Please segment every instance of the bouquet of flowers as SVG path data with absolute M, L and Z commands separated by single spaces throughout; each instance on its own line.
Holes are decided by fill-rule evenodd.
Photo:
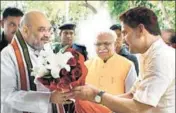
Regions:
M 52 49 L 50 51 L 50 49 L 46 51 L 41 51 L 39 56 L 38 59 L 38 65 L 32 69 L 32 71 L 31 75 L 34 76 L 35 76 L 35 81 L 36 83 L 39 82 L 52 91 L 53 90 L 71 90 L 73 87 L 86 84 L 85 83 L 85 79 L 87 74 L 87 69 L 85 65 L 84 64 L 84 59 L 83 55 L 71 48 L 67 48 L 66 46 L 66 48 L 57 53 L 54 53 Z M 98 105 L 98 104 L 86 101 L 81 101 L 83 100 L 76 99 L 75 102 L 75 109 L 76 113 L 91 113 L 89 112 L 98 113 L 111 113 L 111 111 L 105 107 Z M 61 105 L 58 105 L 60 112 L 63 112 L 63 107 L 62 109 Z
M 54 53 L 52 50 L 48 51 L 41 51 L 39 57 L 38 56 L 39 63 L 37 66 L 32 69 L 32 71 L 31 75 L 34 76 L 35 76 L 35 82 L 37 82 L 38 81 L 51 90 L 70 90 L 74 87 L 80 85 L 84 85 L 85 81 L 85 78 L 87 74 L 87 69 L 85 65 L 84 64 L 84 57 L 78 52 L 71 48 L 67 48 L 62 52 Z

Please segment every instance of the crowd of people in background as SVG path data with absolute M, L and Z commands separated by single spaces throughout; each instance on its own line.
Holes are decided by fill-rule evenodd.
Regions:
M 39 52 L 43 49 L 44 44 L 48 43 L 51 35 L 52 26 L 48 19 L 42 12 L 38 11 L 23 12 L 19 9 L 11 7 L 7 7 L 3 12 L 1 23 L 1 28 L 3 28 L 0 39 L 1 63 L 1 113 L 21 113 L 25 112 L 44 113 L 60 113 L 54 104 L 62 104 L 66 100 L 74 97 L 89 101 L 91 102 L 83 105 L 87 106 L 92 103 L 102 104 L 113 112 L 122 113 L 174 113 L 175 101 L 175 71 L 175 59 L 176 37 L 175 29 L 168 29 L 160 30 L 157 19 L 157 17 L 153 11 L 144 7 L 138 7 L 130 9 L 122 14 L 119 19 L 122 23 L 112 25 L 104 31 L 100 31 L 95 38 L 95 42 L 94 43 L 97 56 L 93 58 L 89 58 L 86 46 L 74 43 L 76 25 L 72 23 L 65 23 L 58 27 L 60 31 L 57 38 L 61 41 L 53 44 L 54 52 L 56 53 L 66 48 L 72 48 L 79 52 L 84 56 L 85 64 L 88 69 L 88 72 L 86 80 L 87 85 L 75 87 L 71 92 L 50 91 L 43 86 L 34 84 L 34 78 L 32 77 L 29 68 L 37 64 L 37 59 Z M 66 113 L 74 113 L 74 101 L 71 103 L 63 105 Z M 140 60 L 136 56 L 137 53 L 141 54 Z M 95 99 L 100 98 L 99 101 Z

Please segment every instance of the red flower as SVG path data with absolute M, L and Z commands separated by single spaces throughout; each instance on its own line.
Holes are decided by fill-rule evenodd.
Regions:
M 57 89 L 57 86 L 55 81 L 52 81 L 50 84 L 49 89 L 52 90 L 53 90 Z
M 62 76 L 64 77 L 60 78 L 60 80 L 57 85 L 58 90 L 59 88 L 62 89 L 70 89 L 69 83 L 70 85 L 71 81 L 71 78 L 70 80 L 69 76 Z
M 66 63 L 71 66 L 76 66 L 77 62 L 75 58 L 70 58 L 68 62 Z
M 82 72 L 81 74 L 81 69 L 78 67 L 74 68 L 71 72 L 71 76 L 73 81 L 78 80 L 78 78 L 81 76 Z
M 69 74 L 65 68 L 64 68 L 62 69 L 61 69 L 60 73 L 60 77 L 64 76 Z

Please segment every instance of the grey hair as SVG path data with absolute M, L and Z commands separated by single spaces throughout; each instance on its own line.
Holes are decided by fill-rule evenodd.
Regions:
M 97 40 L 97 37 L 104 34 L 112 36 L 114 42 L 115 40 L 116 42 L 117 37 L 116 33 L 114 33 L 116 32 L 110 29 L 105 29 L 100 31 L 99 31 L 95 34 L 97 34 L 96 37 Z

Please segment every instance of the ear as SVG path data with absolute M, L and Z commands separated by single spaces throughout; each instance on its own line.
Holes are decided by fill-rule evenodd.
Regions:
M 28 32 L 28 27 L 27 26 L 23 26 L 23 31 L 22 29 L 23 33 L 28 34 L 29 30 Z
M 140 34 L 141 33 L 143 33 L 145 28 L 143 24 L 139 24 L 138 26 Z
M 24 25 L 22 28 L 22 32 L 25 38 L 26 37 L 27 37 L 29 33 L 29 31 L 28 27 Z

